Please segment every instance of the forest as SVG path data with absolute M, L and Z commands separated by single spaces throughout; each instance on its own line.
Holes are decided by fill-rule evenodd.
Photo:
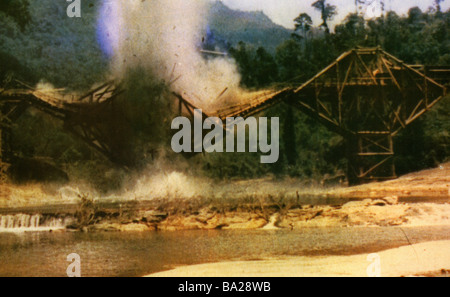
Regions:
M 274 51 L 242 40 L 232 45 L 212 29 L 210 34 L 217 43 L 208 43 L 209 48 L 225 52 L 235 60 L 240 71 L 242 87 L 252 90 L 298 85 L 312 77 L 344 52 L 355 47 L 380 47 L 409 64 L 437 65 L 450 65 L 450 11 L 442 11 L 439 0 L 426 12 L 414 6 L 405 16 L 386 10 L 380 17 L 368 19 L 357 13 L 349 14 L 344 21 L 333 28 L 329 25 L 340 9 L 324 0 L 313 3 L 322 20 L 322 24 L 314 24 L 310 15 L 300 12 L 295 21 L 295 28 Z M 138 172 L 152 166 L 159 157 L 175 162 L 181 158 L 170 153 L 170 114 L 166 112 L 168 87 L 160 82 L 142 83 L 140 69 L 135 69 L 124 84 L 129 87 L 117 120 L 126 125 L 123 151 L 130 159 L 125 169 L 112 163 L 63 130 L 59 121 L 31 109 L 13 127 L 12 146 L 19 160 L 42 159 L 65 171 L 71 180 L 88 182 L 99 191 L 104 192 L 120 189 L 131 171 Z M 44 82 L 56 87 L 80 91 L 106 79 L 108 71 L 108 56 L 102 53 L 96 40 L 96 1 L 91 5 L 83 7 L 83 18 L 76 20 L 68 19 L 65 14 L 65 5 L 56 4 L 52 1 L 4 0 L 0 2 L 0 81 L 5 82 L 11 75 L 32 84 Z M 266 111 L 264 117 L 280 117 L 280 160 L 274 164 L 260 164 L 259 154 L 206 154 L 187 159 L 191 172 L 219 179 L 256 178 L 270 175 L 279 178 L 294 177 L 309 181 L 317 181 L 344 174 L 346 166 L 345 151 L 343 139 L 300 112 L 285 105 L 278 105 Z M 432 167 L 449 160 L 449 125 L 450 101 L 444 100 L 397 137 L 395 143 L 397 174 L 401 174 Z M 39 182 L 41 173 L 30 177 Z
M 276 53 L 272 55 L 262 47 L 255 48 L 242 42 L 231 48 L 230 52 L 239 65 L 242 76 L 242 84 L 249 88 L 261 88 L 273 85 L 295 84 L 299 85 L 313 76 L 344 52 L 357 47 L 380 47 L 391 54 L 412 65 L 450 65 L 450 44 L 449 33 L 450 11 L 441 12 L 440 1 L 435 1 L 435 6 L 424 12 L 417 7 L 411 8 L 406 16 L 400 16 L 393 11 L 387 11 L 380 17 L 368 20 L 356 13 L 348 15 L 345 20 L 331 31 L 328 24 L 337 13 L 338 7 L 329 4 L 325 1 L 318 1 L 313 4 L 322 15 L 322 24 L 315 26 L 308 14 L 302 13 L 295 19 L 296 29 L 290 38 L 278 46 Z M 287 174 L 291 176 L 320 178 L 327 174 L 333 176 L 345 168 L 344 154 L 345 150 L 342 139 L 324 128 L 318 123 L 304 115 L 286 106 L 280 106 L 269 114 L 282 114 L 281 151 L 282 161 L 268 170 L 276 174 Z M 398 136 L 395 142 L 397 175 L 435 166 L 441 162 L 448 160 L 448 149 L 450 144 L 448 119 L 450 110 L 450 103 L 445 100 Z M 255 166 L 246 166 L 249 175 L 260 174 L 254 172 Z

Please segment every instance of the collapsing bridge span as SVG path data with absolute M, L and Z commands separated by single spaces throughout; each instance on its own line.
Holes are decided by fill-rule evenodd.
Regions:
M 300 110 L 323 124 L 331 130 L 341 135 L 347 143 L 348 177 L 350 184 L 395 178 L 393 137 L 444 98 L 450 78 L 450 67 L 412 66 L 408 65 L 379 48 L 358 48 L 345 53 L 313 78 L 302 85 L 259 94 L 247 103 L 229 107 L 213 112 L 207 116 L 217 116 L 223 120 L 229 117 L 249 117 L 259 113 L 277 104 L 286 103 Z M 83 96 L 75 98 L 61 98 L 54 94 L 38 90 L 18 81 L 14 81 L 0 88 L 0 131 L 1 149 L 0 160 L 2 164 L 8 163 L 13 155 L 11 151 L 11 126 L 28 107 L 32 106 L 64 121 L 64 127 L 116 163 L 120 163 L 120 156 L 116 156 L 110 140 L 98 127 L 107 123 L 97 115 L 114 108 L 114 99 L 122 92 L 120 87 L 111 82 L 102 85 Z M 174 94 L 179 103 L 179 112 L 186 110 L 192 115 L 196 106 L 179 94 Z
M 116 86 L 113 81 L 106 83 L 81 96 L 63 95 L 57 90 L 42 90 L 36 89 L 20 81 L 11 79 L 0 90 L 0 161 L 1 169 L 4 173 L 15 157 L 11 147 L 11 132 L 13 125 L 28 108 L 32 107 L 63 121 L 64 123 L 64 128 L 80 138 L 89 145 L 110 158 L 113 161 L 117 161 L 114 156 L 114 151 L 108 146 L 108 142 L 105 137 L 98 128 L 103 119 L 98 115 L 106 112 L 113 107 L 113 101 L 121 92 L 120 88 Z

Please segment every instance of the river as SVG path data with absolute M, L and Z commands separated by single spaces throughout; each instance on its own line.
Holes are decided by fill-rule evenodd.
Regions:
M 355 228 L 309 228 L 298 231 L 278 230 L 251 230 L 235 231 L 228 230 L 131 233 L 83 233 L 61 232 L 32 232 L 0 233 L 0 277 L 27 276 L 40 276 L 65 277 L 68 265 L 67 258 L 69 254 L 76 253 L 80 255 L 82 276 L 99 276 L 126 277 L 141 276 L 170 269 L 179 266 L 235 260 L 253 260 L 297 256 L 350 255 L 376 252 L 405 245 L 437 240 L 450 240 L 450 233 L 447 227 L 359 227 Z

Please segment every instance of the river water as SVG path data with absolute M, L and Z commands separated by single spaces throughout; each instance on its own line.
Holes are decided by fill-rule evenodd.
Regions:
M 396 247 L 428 241 L 441 240 L 450 240 L 450 233 L 447 227 L 409 227 L 403 228 L 393 227 L 375 228 L 309 228 L 298 231 L 279 230 L 207 231 L 152 232 L 144 233 L 100 233 L 42 232 L 0 233 L 0 276 L 65 276 L 68 265 L 67 258 L 69 254 L 76 253 L 81 256 L 81 276 L 117 276 L 124 277 L 141 276 L 170 269 L 179 266 L 235 260 L 253 260 L 292 256 L 350 255 L 376 252 Z

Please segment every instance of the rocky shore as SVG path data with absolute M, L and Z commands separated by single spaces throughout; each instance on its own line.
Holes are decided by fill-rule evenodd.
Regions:
M 12 187 L 7 189 L 9 195 L 0 201 L 0 216 L 9 216 L 4 225 L 13 226 L 20 226 L 20 222 L 11 221 L 25 216 L 41 215 L 41 222 L 67 222 L 66 229 L 90 232 L 101 231 L 131 231 L 135 232 L 154 231 L 233 229 L 275 229 L 280 228 L 293 230 L 310 227 L 400 226 L 450 225 L 450 198 L 449 194 L 450 176 L 450 162 L 438 168 L 408 175 L 393 181 L 372 184 L 349 188 L 324 189 L 309 193 L 292 192 L 277 196 L 273 193 L 259 194 L 251 194 L 242 197 L 220 198 L 213 199 L 202 197 L 187 199 L 182 198 L 140 199 L 131 200 L 94 198 L 87 195 L 69 195 L 66 190 L 60 191 L 61 195 L 59 200 L 50 194 L 51 199 L 38 198 L 44 195 L 35 188 L 21 189 Z M 237 186 L 246 188 L 247 184 L 240 182 Z
M 297 230 L 309 227 L 330 227 L 405 226 L 419 226 L 450 225 L 450 204 L 418 203 L 414 204 L 398 203 L 395 197 L 390 198 L 350 202 L 343 205 L 329 206 L 297 206 L 290 209 L 279 210 L 274 207 L 263 210 L 254 210 L 250 211 L 243 209 L 220 211 L 213 208 L 205 208 L 193 213 L 179 213 L 173 214 L 152 210 L 139 213 L 132 219 L 124 220 L 109 218 L 84 228 L 90 231 L 174 231 L 178 230 L 249 229 L 284 229 Z

